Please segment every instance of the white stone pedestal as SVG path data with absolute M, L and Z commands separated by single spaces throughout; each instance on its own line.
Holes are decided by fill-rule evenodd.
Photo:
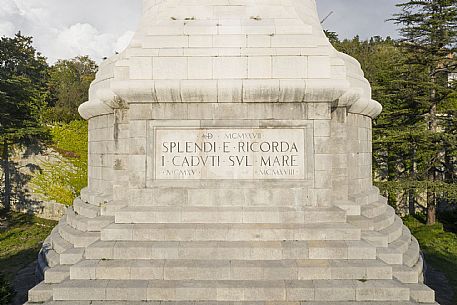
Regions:
M 90 100 L 79 108 L 81 115 L 89 121 L 89 184 L 46 241 L 39 256 L 37 273 L 44 281 L 29 292 L 29 303 L 80 305 L 162 304 L 177 305 L 399 305 L 434 304 L 434 292 L 423 284 L 423 264 L 418 243 L 372 183 L 371 166 L 371 122 L 381 111 L 380 104 L 371 99 L 371 89 L 357 61 L 335 50 L 323 33 L 313 0 L 292 1 L 282 0 L 144 0 L 144 11 L 139 30 L 127 50 L 103 62 L 90 91 Z

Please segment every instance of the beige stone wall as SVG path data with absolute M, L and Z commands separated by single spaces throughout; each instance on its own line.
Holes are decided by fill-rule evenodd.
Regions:
M 344 201 L 348 200 L 349 191 L 348 172 L 348 164 L 347 162 L 350 149 L 347 145 L 348 141 L 347 123 L 347 110 L 344 108 L 338 108 L 332 112 L 332 119 L 330 123 L 330 130 L 329 132 L 332 140 L 330 147 L 327 147 L 328 152 L 332 154 L 332 173 L 331 177 L 332 197 L 332 202 L 337 201 Z
M 129 142 L 129 135 L 128 112 L 125 110 L 116 110 L 113 114 L 109 114 L 95 117 L 89 120 L 89 148 L 88 187 L 83 193 L 84 199 L 94 204 L 99 204 L 114 200 L 126 200 L 127 197 L 125 188 L 128 187 L 128 173 L 127 168 L 128 164 Z
M 349 194 L 353 195 L 364 192 L 370 189 L 372 185 L 372 119 L 366 116 L 353 114 L 349 114 L 347 120 L 348 142 L 347 142 L 349 154 L 348 159 Z
M 310 195 L 309 190 L 312 186 L 312 159 L 309 160 L 310 170 L 310 178 L 305 181 L 233 181 L 223 180 L 201 181 L 167 181 L 153 180 L 151 172 L 154 160 L 146 153 L 155 149 L 152 134 L 153 129 L 168 126 L 175 126 L 198 128 L 217 128 L 221 127 L 236 128 L 301 127 L 307 130 L 309 156 L 313 155 L 313 143 L 312 139 L 313 123 L 308 117 L 309 110 L 307 105 L 302 103 L 248 103 L 244 104 L 214 103 L 154 103 L 152 104 L 131 104 L 129 109 L 131 135 L 136 135 L 130 138 L 129 175 L 130 184 L 129 193 L 129 205 L 183 205 L 200 205 L 204 206 L 225 205 L 295 205 L 312 204 L 308 199 Z
M 111 184 L 113 171 L 112 165 L 113 161 L 113 156 L 112 154 L 114 146 L 113 137 L 113 115 L 103 115 L 92 118 L 89 122 L 88 166 L 88 190 L 91 194 L 101 196 L 99 195 L 110 193 L 112 188 Z
M 366 116 L 347 113 L 345 108 L 332 109 L 331 103 L 151 103 L 144 104 L 131 104 L 129 109 L 115 110 L 113 114 L 95 117 L 89 120 L 89 185 L 88 192 L 93 196 L 90 200 L 94 202 L 113 201 L 131 205 L 261 205 L 268 202 L 272 205 L 283 205 L 328 206 L 335 202 L 346 201 L 353 196 L 370 191 L 372 187 L 371 166 L 371 119 Z M 300 181 L 283 179 L 272 181 L 245 180 L 241 181 L 219 180 L 192 181 L 184 180 L 154 180 L 154 160 L 150 153 L 154 150 L 153 130 L 164 127 L 201 128 L 304 128 L 306 136 L 305 140 L 306 178 Z

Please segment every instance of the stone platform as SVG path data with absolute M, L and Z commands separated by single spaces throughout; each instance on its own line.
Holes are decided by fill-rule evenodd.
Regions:
M 310 208 L 284 207 L 280 209 L 268 207 L 243 208 L 233 207 L 201 210 L 199 206 L 179 209 L 180 213 L 171 213 L 168 207 L 142 207 L 139 214 L 127 208 L 120 209 L 111 216 L 102 216 L 101 208 L 78 199 L 49 237 L 39 257 L 38 272 L 45 281 L 30 291 L 29 303 L 45 302 L 49 304 L 99 304 L 91 301 L 107 301 L 111 304 L 257 304 L 362 304 L 434 304 L 434 292 L 423 284 L 423 263 L 417 242 L 374 187 L 367 198 L 377 198 L 360 206 L 361 216 L 348 216 L 344 210 L 336 207 Z M 154 217 L 146 216 L 154 210 Z M 173 218 L 180 214 L 180 222 Z

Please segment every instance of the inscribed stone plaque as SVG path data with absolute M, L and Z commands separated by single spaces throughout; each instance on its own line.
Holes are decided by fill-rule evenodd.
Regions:
M 277 129 L 215 129 L 168 129 L 155 129 L 155 179 L 262 179 L 305 179 L 305 130 L 301 128 Z

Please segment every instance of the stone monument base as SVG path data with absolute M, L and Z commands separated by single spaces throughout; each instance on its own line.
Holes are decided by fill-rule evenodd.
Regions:
M 434 292 L 423 284 L 423 261 L 419 255 L 419 244 L 374 187 L 371 192 L 360 198 L 361 216 L 351 216 L 338 207 L 304 208 L 282 207 L 230 207 L 213 209 L 206 207 L 158 207 L 122 208 L 109 215 L 104 215 L 104 208 L 90 204 L 79 197 L 47 240 L 39 257 L 37 273 L 45 281 L 30 291 L 28 304 L 37 303 L 75 305 L 115 304 L 238 305 L 285 304 L 328 305 L 391 305 L 434 304 Z M 179 214 L 182 223 L 173 223 L 173 217 Z M 160 218 L 161 223 L 152 223 L 151 215 Z
M 434 304 L 434 291 L 423 284 L 423 265 L 418 243 L 372 183 L 372 119 L 381 113 L 382 106 L 372 99 L 370 86 L 356 60 L 335 50 L 323 32 L 315 0 L 143 0 L 143 13 L 138 30 L 127 50 L 102 62 L 89 93 L 89 101 L 80 106 L 79 112 L 89 123 L 88 185 L 47 240 L 40 254 L 37 274 L 45 281 L 30 291 L 29 303 L 80 305 L 150 304 L 203 305 L 403 305 Z

